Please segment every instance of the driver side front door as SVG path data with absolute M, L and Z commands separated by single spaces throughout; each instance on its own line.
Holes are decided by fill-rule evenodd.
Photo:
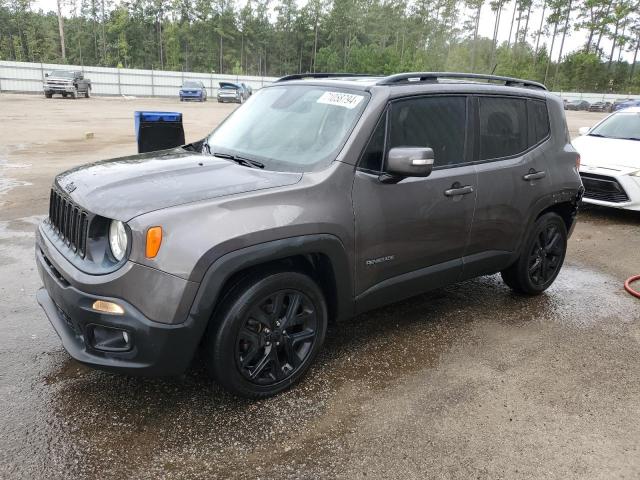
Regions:
M 362 157 L 355 175 L 353 190 L 353 204 L 355 216 L 356 251 L 356 296 L 357 310 L 362 311 L 416 294 L 457 280 L 462 272 L 462 261 L 468 242 L 475 208 L 477 176 L 474 166 L 469 164 L 471 140 L 467 138 L 468 113 L 468 98 L 463 95 L 412 97 L 392 102 L 378 124 Z M 405 178 L 395 183 L 384 183 L 379 177 L 384 171 L 384 160 L 390 148 L 401 147 L 432 147 L 435 156 L 434 169 L 428 177 Z

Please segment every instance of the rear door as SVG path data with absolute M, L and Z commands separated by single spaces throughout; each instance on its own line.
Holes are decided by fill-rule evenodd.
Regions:
M 476 200 L 476 174 L 473 165 L 469 165 L 468 124 L 468 97 L 464 95 L 413 97 L 392 102 L 372 136 L 359 164 L 354 181 L 353 193 L 356 239 L 356 292 L 370 297 L 361 310 L 418 293 L 438 285 L 456 281 L 462 270 L 462 257 L 466 248 Z M 396 183 L 383 183 L 379 177 L 384 171 L 384 159 L 389 149 L 400 146 L 431 147 L 435 153 L 434 170 L 428 178 L 405 178 Z
M 503 96 L 476 96 L 474 107 L 478 127 L 476 138 L 478 185 L 476 213 L 465 260 L 464 278 L 487 273 L 491 273 L 507 266 L 515 251 L 529 221 L 529 217 L 537 201 L 548 193 L 551 187 L 551 171 L 546 167 L 552 160 L 549 119 L 546 102 L 538 99 Z

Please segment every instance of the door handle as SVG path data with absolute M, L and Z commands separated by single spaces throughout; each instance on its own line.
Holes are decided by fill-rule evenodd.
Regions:
M 528 174 L 527 174 L 523 176 L 523 180 L 528 181 L 536 180 L 544 178 L 546 176 L 546 172 L 544 171 L 536 171 L 533 169 L 531 169 Z
M 460 186 L 460 184 L 456 182 L 457 183 L 453 184 L 451 189 L 445 190 L 444 195 L 450 197 L 469 194 L 474 192 L 474 188 L 470 185 L 464 186 Z

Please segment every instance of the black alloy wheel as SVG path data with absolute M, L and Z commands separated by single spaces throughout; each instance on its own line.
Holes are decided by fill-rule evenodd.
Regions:
M 566 253 L 568 233 L 565 221 L 557 213 L 549 212 L 537 219 L 523 245 L 519 258 L 510 266 L 501 272 L 504 281 L 512 290 L 529 295 L 538 295 L 545 291 L 554 282 L 562 267 Z
M 244 278 L 228 290 L 212 319 L 205 338 L 207 367 L 215 380 L 229 391 L 237 395 L 252 398 L 263 398 L 277 394 L 299 381 L 309 368 L 323 343 L 327 328 L 328 312 L 323 292 L 317 283 L 308 275 L 295 271 L 266 271 Z
M 564 247 L 561 234 L 557 226 L 553 224 L 548 224 L 537 236 L 529 256 L 529 275 L 532 283 L 537 286 L 542 287 L 552 278 L 556 276 L 561 265 L 564 254 Z
M 315 308 L 308 296 L 301 292 L 293 290 L 283 290 L 268 296 L 255 304 L 245 317 L 236 342 L 236 360 L 239 370 L 246 379 L 259 385 L 272 385 L 294 374 L 304 362 L 311 351 L 318 327 Z

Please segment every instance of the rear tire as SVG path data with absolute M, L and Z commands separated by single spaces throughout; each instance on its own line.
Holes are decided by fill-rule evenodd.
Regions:
M 248 277 L 235 286 L 225 297 L 220 307 L 215 314 L 205 338 L 207 367 L 215 380 L 231 393 L 248 398 L 265 398 L 281 392 L 300 380 L 313 362 L 324 340 L 328 317 L 326 302 L 319 286 L 309 276 L 296 272 L 277 272 Z
M 552 285 L 560 271 L 566 254 L 567 240 L 567 230 L 563 219 L 555 213 L 547 213 L 539 218 L 535 223 L 526 240 L 520 255 L 517 261 L 500 273 L 504 281 L 514 291 L 528 295 L 539 295 Z
M 74 89 L 71 93 L 72 100 L 73 99 L 77 99 L 78 97 L 78 93 L 77 89 Z
M 90 96 L 90 89 L 88 88 L 85 93 L 85 98 L 90 98 L 91 94 Z

